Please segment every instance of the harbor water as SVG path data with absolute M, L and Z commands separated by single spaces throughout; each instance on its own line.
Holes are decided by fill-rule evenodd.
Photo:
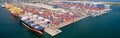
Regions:
M 111 6 L 111 8 L 112 10 L 107 14 L 96 17 L 89 17 L 76 22 L 62 28 L 60 28 L 62 31 L 63 32 L 53 37 L 48 34 L 45 32 L 43 32 L 43 35 L 40 35 L 33 32 L 29 30 L 22 25 L 19 20 L 11 15 L 9 11 L 6 10 L 8 9 L 2 8 L 0 5 L 0 38 L 120 38 L 120 27 L 119 29 L 120 25 L 120 13 L 119 9 L 120 11 L 120 6 Z

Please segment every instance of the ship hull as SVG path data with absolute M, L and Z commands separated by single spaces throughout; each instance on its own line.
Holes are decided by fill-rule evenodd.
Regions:
M 34 29 L 27 25 L 25 22 L 21 21 L 22 25 L 24 26 L 30 30 L 39 34 L 42 34 L 42 31 Z
M 13 13 L 11 13 L 11 15 L 17 18 L 19 17 L 17 14 Z
M 17 18 L 19 18 L 19 19 L 23 26 L 24 26 L 30 30 L 36 33 L 42 35 L 40 34 L 44 34 L 42 32 L 44 31 L 40 30 L 42 31 L 38 30 L 37 30 L 31 27 L 27 24 L 21 20 L 17 14 L 11 13 L 11 15 Z

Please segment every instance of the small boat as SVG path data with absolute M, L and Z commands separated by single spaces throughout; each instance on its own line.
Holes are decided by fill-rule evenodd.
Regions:
M 3 9 L 4 7 L 6 6 L 2 4 L 1 5 Z

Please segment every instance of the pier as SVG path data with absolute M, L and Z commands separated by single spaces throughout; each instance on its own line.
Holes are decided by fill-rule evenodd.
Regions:
M 29 26 L 33 26 L 33 28 L 38 29 L 40 28 L 41 29 L 40 27 L 42 27 L 42 29 L 45 29 L 43 30 L 52 36 L 54 36 L 62 32 L 63 31 L 58 28 L 61 28 L 75 22 L 88 17 L 91 16 L 95 16 L 95 18 L 97 14 L 97 16 L 107 13 L 104 11 L 109 11 L 110 7 L 109 9 L 109 5 L 106 6 L 105 4 L 92 2 L 88 2 L 76 1 L 63 1 L 65 2 L 56 3 L 57 6 L 58 4 L 58 8 L 54 9 L 56 8 L 53 8 L 53 6 L 55 2 L 51 2 L 52 4 L 47 3 L 49 4 L 34 3 L 19 3 L 21 4 L 17 6 L 22 8 L 21 9 L 25 12 L 22 14 L 20 12 L 18 13 L 20 17 L 22 18 L 20 19 L 26 22 L 28 22 Z M 90 6 L 90 7 L 84 4 L 88 3 L 89 4 L 90 3 L 90 5 L 94 5 L 95 6 Z M 101 7 L 97 7 L 97 3 L 99 5 L 101 5 L 105 6 L 102 8 L 102 6 Z M 15 9 L 12 11 L 16 11 L 14 10 L 17 9 L 17 8 L 16 6 Z M 13 6 L 7 5 L 9 6 L 14 8 Z M 75 2 L 73 3 L 71 5 L 71 2 Z M 68 3 L 63 3 L 66 2 Z M 9 10 L 11 11 L 12 9 Z M 70 10 L 65 10 L 68 9 Z M 15 12 L 13 13 L 15 13 L 18 14 Z M 82 4 L 79 4 L 80 3 Z

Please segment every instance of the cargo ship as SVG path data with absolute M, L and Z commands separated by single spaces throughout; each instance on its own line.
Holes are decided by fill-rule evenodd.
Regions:
M 12 4 L 5 3 L 4 5 L 6 9 L 8 9 L 11 13 L 12 16 L 16 17 L 16 18 L 19 18 L 21 23 L 23 24 L 23 26 L 24 26 L 30 30 L 33 31 L 39 34 L 42 34 L 43 30 L 45 29 L 42 27 L 41 26 L 38 26 L 38 24 L 33 24 L 33 26 L 31 26 L 32 25 L 32 23 L 30 23 L 31 21 L 29 21 L 26 19 L 26 20 L 19 15 L 24 12 L 20 8 L 18 8 L 12 5 Z M 35 26 L 33 27 L 33 26 Z

